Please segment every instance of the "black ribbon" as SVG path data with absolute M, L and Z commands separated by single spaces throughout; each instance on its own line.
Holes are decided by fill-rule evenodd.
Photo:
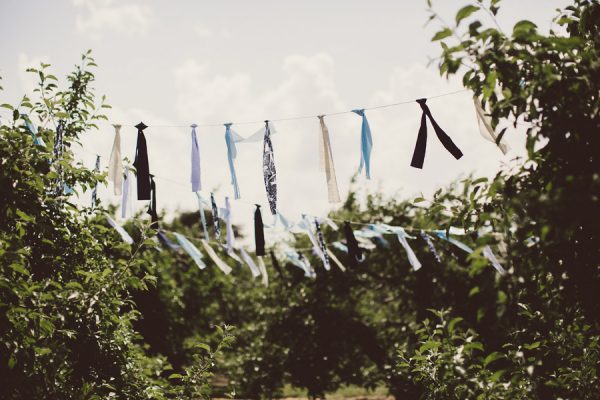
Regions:
M 154 176 L 150 174 L 149 176 L 150 182 L 151 200 L 147 212 L 151 217 L 151 227 L 157 230 L 159 226 L 158 221 L 158 217 L 156 209 L 156 187 L 154 179 L 153 180 Z
M 272 265 L 279 275 L 279 276 L 283 276 L 282 270 L 278 261 L 273 251 L 274 250 L 270 250 L 270 256 Z
M 146 140 L 143 131 L 147 126 L 142 122 L 141 122 L 135 126 L 138 130 L 137 143 L 135 157 L 133 165 L 136 169 L 138 200 L 150 200 L 151 196 L 149 165 Z
M 419 130 L 416 144 L 411 162 L 411 166 L 417 168 L 422 169 L 423 166 L 427 143 L 427 130 L 426 117 L 429 119 L 439 140 L 442 144 L 456 159 L 460 159 L 464 155 L 461 151 L 454 143 L 451 139 L 436 122 L 426 104 L 427 99 L 424 98 L 416 100 L 422 108 L 421 124 Z
M 256 205 L 256 208 L 254 216 L 255 237 L 255 241 L 256 255 L 259 256 L 265 256 L 265 248 L 264 227 L 262 217 L 260 209 L 260 205 Z
M 344 229 L 345 237 L 349 255 L 352 263 L 355 264 L 359 261 L 362 261 L 362 249 L 358 245 L 358 243 L 354 235 L 353 230 L 349 222 L 344 222 Z

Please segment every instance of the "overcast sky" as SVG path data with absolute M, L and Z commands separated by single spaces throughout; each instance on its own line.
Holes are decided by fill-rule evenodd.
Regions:
M 156 175 L 159 207 L 172 211 L 197 209 L 190 184 L 190 124 L 251 121 L 301 115 L 311 115 L 368 107 L 441 94 L 462 88 L 458 80 L 449 82 L 439 76 L 434 64 L 427 68 L 428 58 L 439 56 L 439 45 L 429 42 L 438 25 L 427 25 L 426 0 L 416 0 L 192 1 L 77 0 L 45 1 L 3 0 L 0 4 L 0 73 L 5 91 L 0 93 L 0 102 L 17 103 L 24 92 L 30 92 L 35 82 L 23 70 L 42 61 L 51 63 L 58 76 L 68 72 L 86 49 L 91 48 L 99 65 L 96 86 L 98 94 L 106 94 L 113 108 L 109 113 L 111 123 L 123 123 L 123 155 L 134 158 L 136 131 L 132 126 L 141 120 L 146 123 L 151 172 Z M 436 140 L 431 128 L 424 168 L 420 171 L 409 166 L 420 121 L 420 109 L 417 103 L 367 112 L 373 135 L 372 180 L 359 179 L 356 187 L 361 191 L 383 190 L 386 194 L 407 197 L 430 192 L 472 172 L 491 176 L 501 165 L 522 152 L 523 134 L 511 131 L 505 136 L 514 149 L 507 157 L 479 135 L 470 93 L 462 93 L 428 101 L 434 116 L 465 154 L 458 162 Z M 329 210 L 324 174 L 318 170 L 318 119 L 274 123 L 278 132 L 273 138 L 279 193 L 279 209 L 293 220 L 303 213 L 320 216 Z M 326 118 L 332 138 L 334 160 L 342 198 L 359 164 L 360 118 L 352 113 Z M 262 144 L 239 144 L 236 164 L 243 202 L 232 203 L 236 222 L 251 222 L 252 203 L 266 203 L 261 164 Z M 216 191 L 219 203 L 227 195 L 232 197 L 223 128 L 199 128 L 203 189 Z M 531 19 L 547 32 L 556 8 L 569 3 L 564 0 L 504 0 L 498 20 L 502 28 L 509 33 L 516 20 Z M 106 167 L 115 132 L 108 123 L 83 138 L 85 151 L 78 154 L 92 168 L 96 152 Z M 467 1 L 434 0 L 434 5 L 448 22 Z M 244 137 L 260 128 L 260 124 L 233 126 Z M 118 201 L 109 190 L 100 190 L 102 201 Z M 152 125 L 185 125 L 180 128 L 156 127 Z M 136 202 L 136 207 L 146 207 L 146 202 Z

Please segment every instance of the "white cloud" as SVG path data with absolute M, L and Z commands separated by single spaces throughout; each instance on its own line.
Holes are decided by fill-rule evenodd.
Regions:
M 84 10 L 84 14 L 77 15 L 76 20 L 76 24 L 78 31 L 87 34 L 96 39 L 100 39 L 105 32 L 113 32 L 133 36 L 143 35 L 147 32 L 151 22 L 152 13 L 150 8 L 144 4 L 134 4 L 130 3 L 124 5 L 122 1 L 118 4 L 113 0 L 73 0 L 74 5 Z
M 39 79 L 38 75 L 25 71 L 29 68 L 40 68 L 40 63 L 50 64 L 50 57 L 43 55 L 37 56 L 33 56 L 23 53 L 19 53 L 17 59 L 18 76 L 23 93 L 30 95 L 37 86 Z

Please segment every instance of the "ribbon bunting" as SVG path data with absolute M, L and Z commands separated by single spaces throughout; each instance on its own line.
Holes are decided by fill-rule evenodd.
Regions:
M 373 143 L 370 127 L 364 109 L 357 109 L 351 111 L 358 115 L 362 118 L 361 133 L 361 153 L 359 169 L 359 174 L 365 166 L 366 178 L 370 180 L 370 160 Z
M 320 248 L 325 269 L 328 271 L 330 270 L 330 262 L 328 252 L 320 226 L 320 225 L 317 219 L 315 219 L 315 226 L 317 234 L 317 236 Z
M 144 131 L 147 127 L 143 122 L 141 122 L 135 126 L 138 130 L 137 143 L 135 157 L 133 165 L 136 169 L 137 183 L 138 200 L 150 200 L 151 196 L 151 192 L 149 171 L 149 165 L 147 147 Z
M 320 166 L 325 172 L 328 194 L 328 201 L 331 203 L 337 203 L 341 201 L 338 188 L 333 159 L 333 155 L 330 140 L 329 131 L 325 123 L 323 115 L 319 116 L 318 117 L 321 129 L 321 137 L 319 140 Z
M 422 230 L 420 230 L 419 234 L 421 237 L 426 243 L 430 251 L 431 252 L 438 263 L 441 263 L 441 259 L 438 253 L 437 252 L 435 247 L 431 238 L 427 233 Z
M 226 123 L 224 125 L 226 129 L 225 134 L 225 138 L 227 149 L 228 162 L 230 171 L 231 179 L 231 183 L 233 187 L 234 191 L 234 197 L 236 200 L 241 198 L 235 169 L 234 161 L 237 156 L 236 141 L 240 141 L 244 139 L 233 132 L 231 128 L 232 123 Z
M 115 130 L 115 136 L 109 160 L 108 169 L 108 174 L 107 179 L 113 183 L 113 191 L 115 195 L 121 195 L 122 191 L 123 173 L 123 168 L 121 152 L 121 137 L 120 133 L 121 125 L 115 123 L 113 126 Z
M 193 192 L 197 192 L 201 190 L 201 179 L 200 156 L 200 150 L 196 130 L 197 124 L 193 123 L 191 126 L 192 129 L 191 134 L 191 183 Z
M 463 154 L 459 148 L 454 143 L 451 139 L 442 129 L 437 123 L 433 117 L 426 103 L 427 99 L 424 98 L 416 100 L 422 110 L 421 122 L 415 147 L 411 163 L 411 167 L 422 169 L 426 152 L 427 140 L 427 129 L 426 118 L 430 118 L 429 119 L 439 140 L 442 144 L 457 160 L 461 158 Z
M 276 216 L 277 204 L 277 195 L 276 172 L 274 157 L 273 147 L 271 139 L 271 135 L 269 121 L 265 120 L 265 126 L 263 148 L 263 171 L 265 187 L 270 208 L 272 214 Z

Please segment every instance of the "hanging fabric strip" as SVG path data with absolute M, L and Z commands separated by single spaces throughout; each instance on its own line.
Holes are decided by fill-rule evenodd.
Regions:
M 233 250 L 229 252 L 228 251 L 227 255 L 238 263 L 241 264 L 243 264 L 243 262 L 241 258 L 236 254 L 235 250 Z M 226 251 L 226 247 L 223 247 L 221 244 L 221 248 L 222 246 Z
M 244 261 L 248 266 L 251 271 L 253 278 L 255 278 L 261 275 L 260 271 L 256 264 L 255 265 L 254 261 L 248 253 L 242 248 L 240 248 L 240 253 Z
M 211 193 L 211 207 L 213 223 L 214 233 L 216 239 L 219 240 L 221 235 L 220 225 L 218 213 L 218 209 L 215 201 L 213 193 Z
M 325 269 L 328 271 L 331 269 L 330 262 L 328 254 L 327 249 L 322 232 L 320 226 L 320 225 L 317 219 L 315 219 L 315 226 L 318 240 L 321 252 L 323 255 L 323 261 Z
M 371 153 L 373 142 L 370 127 L 364 109 L 357 109 L 351 111 L 362 117 L 361 134 L 361 156 L 360 160 L 359 173 L 362 171 L 364 165 L 366 173 L 366 178 L 370 180 L 370 165 Z
M 20 114 L 25 123 L 25 125 L 31 136 L 34 142 L 34 144 L 40 146 L 45 147 L 46 145 L 41 136 L 38 136 L 38 132 L 37 128 L 30 119 L 28 115 L 24 113 Z M 55 145 L 56 147 L 56 143 L 55 141 Z
M 273 267 L 277 272 L 280 277 L 284 276 L 283 275 L 283 272 L 279 263 L 277 259 L 273 250 L 270 250 L 269 254 L 270 252 L 271 263 Z
M 107 179 L 113 183 L 113 189 L 114 195 L 121 195 L 122 191 L 123 172 L 123 168 L 121 152 L 121 137 L 120 133 L 121 125 L 115 124 L 113 126 L 115 129 L 115 135 L 113 145 L 110 156 L 108 167 L 108 174 Z
M 306 271 L 305 275 L 311 278 L 316 278 L 316 272 L 312 266 L 309 261 L 303 254 L 304 253 L 298 252 L 298 257 L 300 261 L 304 266 L 304 270 Z
M 265 245 L 264 228 L 260 209 L 260 205 L 256 205 L 256 209 L 254 214 L 255 246 L 255 252 L 257 256 L 265 256 Z
M 344 231 L 345 235 L 346 243 L 351 261 L 354 264 L 363 260 L 363 256 L 362 251 L 358 244 L 352 228 L 349 222 L 344 222 Z
M 321 129 L 321 137 L 319 138 L 320 158 L 321 166 L 325 173 L 328 191 L 328 201 L 331 203 L 341 202 L 338 188 L 333 159 L 333 156 L 328 128 L 325 123 L 323 115 L 319 116 L 318 117 Z
M 264 182 L 271 213 L 276 216 L 277 204 L 277 196 L 276 173 L 273 148 L 270 133 L 269 120 L 265 121 L 265 128 L 263 148 L 263 168 Z
M 182 248 L 187 252 L 194 261 L 199 268 L 202 269 L 206 268 L 206 264 L 202 260 L 203 256 L 193 243 L 192 243 L 184 236 L 176 232 L 173 232 Z
M 262 257 L 258 257 L 258 267 L 261 273 L 262 279 L 262 284 L 266 287 L 268 287 L 269 283 L 268 275 L 265 263 L 264 262 Z
M 441 259 L 437 251 L 431 238 L 425 231 L 421 230 L 420 229 L 419 235 L 420 233 L 421 238 L 425 241 L 430 251 L 431 252 L 438 263 L 441 263 Z
M 201 238 L 201 242 L 204 247 L 205 250 L 209 256 L 217 266 L 223 273 L 227 275 L 231 273 L 232 269 L 232 268 L 223 261 L 218 256 L 206 240 L 202 239 Z
M 151 223 L 150 227 L 154 229 L 158 229 L 159 227 L 157 211 L 156 204 L 156 185 L 154 179 L 154 175 L 150 174 L 149 177 L 150 177 L 151 199 L 147 212 L 147 214 L 151 216 Z
M 344 271 L 345 273 L 346 269 L 340 261 L 331 250 L 327 249 L 327 253 L 331 260 L 335 261 L 334 262 L 343 273 Z
M 132 205 L 130 197 L 131 185 L 131 180 L 130 171 L 127 165 L 124 170 L 123 188 L 122 192 L 121 213 L 121 217 L 126 219 L 128 215 L 131 216 L 132 214 Z
M 201 192 L 196 192 L 197 199 L 198 203 L 200 218 L 204 236 L 205 240 L 209 241 L 210 240 L 207 227 L 206 219 L 204 211 L 204 201 L 200 193 Z
M 98 183 L 96 180 L 96 184 L 92 192 L 92 208 L 96 207 L 97 201 L 97 197 Z M 96 158 L 94 170 L 95 174 L 99 173 L 100 169 L 100 155 L 97 155 Z
M 312 230 L 312 226 L 307 217 L 303 214 L 301 222 L 296 225 L 307 234 L 313 246 L 313 250 L 314 254 L 318 256 L 322 260 L 324 265 L 328 264 L 322 250 L 320 245 L 315 236 Z
M 223 214 L 223 218 L 226 224 L 226 245 L 227 253 L 233 252 L 234 243 L 235 239 L 234 234 L 232 222 L 231 210 L 231 206 L 228 197 L 225 197 L 225 208 L 222 213 Z
M 105 215 L 106 218 L 108 222 L 119 234 L 125 243 L 129 244 L 133 244 L 133 240 L 131 237 L 123 227 L 121 226 L 108 215 Z
M 158 230 L 157 235 L 157 236 L 161 242 L 162 242 L 172 249 L 176 251 L 180 249 L 180 246 L 172 242 L 168 237 L 162 230 Z
M 421 122 L 416 144 L 411 162 L 411 166 L 417 168 L 422 169 L 426 152 L 427 138 L 427 130 L 426 117 L 429 119 L 439 140 L 442 144 L 456 159 L 460 159 L 463 155 L 460 149 L 455 145 L 451 139 L 442 129 L 437 123 L 433 117 L 426 103 L 427 99 L 424 98 L 416 100 L 419 104 L 423 112 L 421 118 Z
M 227 147 L 227 153 L 232 185 L 234 190 L 234 196 L 235 200 L 240 199 L 240 195 L 238 183 L 236 174 L 234 161 L 237 156 L 237 151 L 235 143 L 234 133 L 231 129 L 232 123 L 226 123 L 225 126 L 226 130 L 225 135 L 225 139 Z M 236 135 L 239 139 L 239 135 Z
M 491 262 L 493 267 L 501 274 L 505 274 L 507 272 L 506 271 L 499 262 L 495 255 L 494 255 L 490 246 L 486 245 L 482 250 L 482 254 Z
M 196 192 L 201 190 L 201 177 L 200 154 L 199 142 L 198 140 L 196 130 L 197 124 L 193 123 L 191 126 L 192 129 L 191 134 L 191 179 L 192 191 Z
M 468 253 L 472 253 L 473 249 L 461 242 L 452 238 L 447 235 L 445 230 L 437 230 L 432 232 L 434 233 L 434 234 L 440 238 L 440 239 L 445 240 L 453 244 Z
M 403 228 L 399 227 L 394 227 L 393 231 L 397 236 L 400 243 L 404 248 L 407 254 L 409 262 L 415 271 L 419 270 L 422 266 L 422 265 L 417 258 L 414 252 L 408 243 L 407 238 L 415 238 L 408 235 Z
M 344 244 L 339 241 L 336 241 L 332 243 L 332 246 L 345 253 L 348 253 L 348 247 Z
M 150 187 L 149 164 L 146 139 L 143 130 L 148 127 L 142 122 L 141 122 L 135 126 L 138 130 L 137 143 L 135 157 L 133 165 L 136 169 L 138 200 L 150 200 Z
M 480 134 L 487 140 L 497 145 L 504 155 L 510 150 L 509 146 L 501 142 L 502 138 L 497 135 L 493 128 L 491 119 L 485 112 L 480 101 L 475 97 L 473 99 L 476 111 L 476 115 Z
M 53 162 L 55 170 L 57 177 L 55 181 L 55 185 L 54 192 L 57 196 L 63 193 L 68 194 L 72 192 L 72 189 L 65 184 L 63 180 L 63 172 L 61 164 L 58 161 L 62 159 L 64 147 L 63 141 L 65 129 L 65 122 L 61 119 L 58 123 L 56 129 L 55 139 L 53 151 L 54 151 L 54 158 Z

